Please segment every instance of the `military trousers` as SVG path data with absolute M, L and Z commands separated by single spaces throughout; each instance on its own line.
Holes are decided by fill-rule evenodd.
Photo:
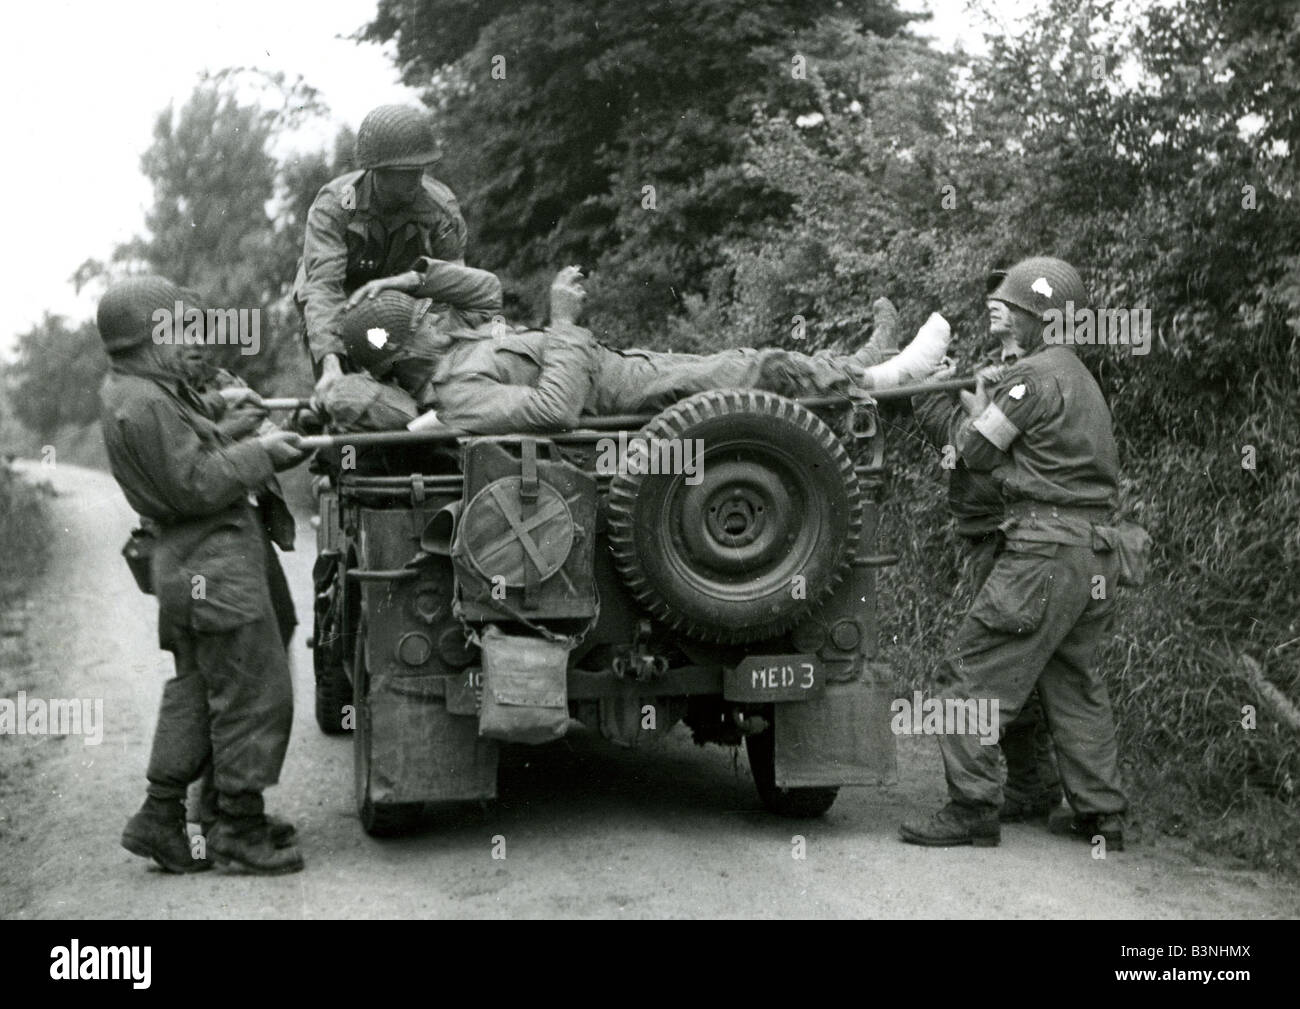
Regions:
M 1033 805 L 1047 797 L 1059 802 L 1060 781 L 1051 737 L 1042 708 L 1039 692 L 1036 686 L 1031 692 L 1020 712 L 1003 730 L 1000 745 L 1006 768 L 1006 776 L 1003 788 L 1006 799 Z M 968 539 L 969 549 L 965 561 L 964 580 L 972 586 L 972 594 L 977 595 L 991 572 L 1003 543 L 1002 535 L 995 531 L 980 537 Z
M 148 794 L 161 799 L 183 801 L 189 784 L 202 777 L 210 761 L 220 812 L 232 816 L 251 816 L 263 813 L 262 790 L 278 782 L 289 740 L 293 708 L 291 680 L 287 657 L 275 615 L 268 614 L 227 631 L 209 633 L 178 629 L 171 640 L 177 674 L 165 686 L 147 772 Z
M 287 655 L 291 638 L 298 623 L 290 590 L 285 574 L 272 545 L 268 542 L 266 546 L 267 572 L 272 606 L 280 639 Z M 209 758 L 191 792 L 188 802 L 190 811 L 189 818 L 192 822 L 205 823 L 213 821 L 218 817 L 218 793 L 216 788 L 213 761 Z
M 1120 779 L 1113 713 L 1097 661 L 1098 650 L 1112 623 L 1118 561 L 1113 551 L 1096 551 L 1089 546 L 1009 539 L 998 552 L 990 572 L 953 637 L 937 685 L 940 699 L 998 701 L 999 724 L 1013 725 L 1036 687 L 1056 749 L 1061 783 L 1072 807 L 1079 814 L 1121 813 L 1128 807 Z M 951 800 L 967 807 L 1000 808 L 1004 799 L 997 747 L 981 743 L 978 735 L 953 733 L 938 736 Z
M 662 410 L 691 395 L 710 390 L 732 388 L 763 389 L 793 398 L 846 393 L 863 380 L 866 368 L 881 363 L 893 354 L 868 344 L 854 354 L 841 354 L 826 350 L 808 354 L 776 348 L 735 348 L 708 354 L 690 354 L 602 348 L 597 376 L 584 409 L 599 416 Z

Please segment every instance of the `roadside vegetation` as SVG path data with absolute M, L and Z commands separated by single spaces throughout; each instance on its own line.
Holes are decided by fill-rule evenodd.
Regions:
M 49 486 L 32 480 L 16 471 L 7 460 L 0 459 L 0 612 L 6 620 L 12 616 L 14 607 L 23 596 L 25 587 L 44 572 L 48 560 L 51 529 L 47 500 L 51 493 Z

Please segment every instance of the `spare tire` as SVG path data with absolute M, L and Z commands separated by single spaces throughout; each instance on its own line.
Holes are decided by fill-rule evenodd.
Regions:
M 737 643 L 773 638 L 799 622 L 834 589 L 854 557 L 862 525 L 862 503 L 852 460 L 833 431 L 811 411 L 775 393 L 753 390 L 717 390 L 697 394 L 663 411 L 637 435 L 650 449 L 677 442 L 703 448 L 690 484 L 685 473 L 631 472 L 632 466 L 620 466 L 609 491 L 609 538 L 617 567 L 636 599 L 660 622 L 701 641 Z

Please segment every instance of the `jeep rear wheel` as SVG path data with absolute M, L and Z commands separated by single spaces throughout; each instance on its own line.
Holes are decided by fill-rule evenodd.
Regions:
M 352 701 L 352 688 L 342 664 L 339 652 L 339 631 L 330 621 L 328 607 L 323 614 L 318 604 L 312 644 L 312 653 L 315 678 L 315 715 L 319 730 L 328 735 L 342 734 L 347 731 L 344 721 L 344 707 Z
M 838 787 L 804 788 L 780 788 L 775 785 L 775 730 L 769 727 L 765 731 L 745 737 L 746 749 L 757 791 L 765 808 L 777 815 L 790 818 L 808 819 L 820 816 L 830 809 L 838 795 Z
M 863 511 L 852 460 L 833 431 L 811 411 L 775 393 L 752 390 L 724 390 L 699 393 L 662 412 L 636 436 L 644 445 L 678 447 L 683 461 L 686 446 L 703 448 L 694 473 L 658 473 L 621 472 L 611 480 L 609 538 L 618 569 L 639 603 L 666 625 L 705 642 L 738 643 L 773 638 L 798 622 L 836 587 L 856 552 Z

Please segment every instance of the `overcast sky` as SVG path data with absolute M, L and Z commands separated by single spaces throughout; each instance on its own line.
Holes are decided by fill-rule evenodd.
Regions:
M 0 173 L 6 199 L 6 235 L 0 245 L 4 297 L 0 301 L 0 351 L 7 357 L 17 335 L 38 321 L 47 308 L 78 322 L 94 314 L 89 296 L 76 297 L 68 278 L 85 258 L 106 258 L 114 246 L 140 232 L 152 192 L 140 171 L 140 156 L 150 143 L 154 118 L 168 103 L 183 104 L 202 72 L 242 64 L 304 77 L 329 103 L 334 120 L 303 142 L 324 147 L 339 124 L 357 125 L 371 106 L 414 98 L 399 82 L 391 60 L 381 48 L 345 39 L 372 16 L 376 0 L 314 0 L 302 3 L 241 0 L 181 4 L 173 0 L 117 0 L 113 2 L 45 0 L 7 5 L 0 45 L 0 85 L 6 101 L 6 153 Z M 947 49 L 957 38 L 978 39 L 966 0 L 902 0 L 905 9 L 935 9 L 934 37 Z M 1015 0 L 994 0 L 989 6 L 1005 10 L 1023 5 Z

